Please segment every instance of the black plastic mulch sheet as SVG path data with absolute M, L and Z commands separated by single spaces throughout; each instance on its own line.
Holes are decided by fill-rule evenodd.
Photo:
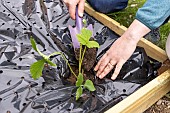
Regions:
M 24 112 L 25 113 L 67 113 L 71 112 L 72 113 L 102 112 L 108 109 L 125 98 L 140 87 L 148 82 L 157 75 L 157 69 L 160 65 L 160 63 L 148 58 L 143 48 L 138 47 L 130 59 L 124 65 L 118 78 L 114 81 L 110 80 L 109 76 L 113 73 L 108 74 L 108 78 L 102 80 L 96 79 L 95 82 L 96 92 L 91 93 L 86 90 L 79 101 L 75 101 L 75 95 L 76 87 L 73 85 L 63 84 L 62 80 L 61 78 L 69 76 L 70 72 L 64 60 L 59 56 L 52 58 L 52 61 L 57 64 L 57 67 L 49 67 L 44 69 L 43 73 L 43 77 L 37 80 L 33 80 L 30 75 L 29 68 L 32 63 L 41 58 L 32 48 L 30 42 L 30 37 L 32 34 L 36 41 L 39 49 L 45 54 L 49 54 L 56 51 L 62 51 L 66 55 L 71 65 L 77 65 L 74 55 L 69 32 L 67 27 L 70 25 L 74 26 L 75 22 L 69 16 L 67 9 L 61 0 L 56 0 L 52 1 L 48 0 L 44 1 L 40 0 L 1 0 L 0 9 L 0 112 L 5 113 L 8 111 L 12 113 Z M 94 30 L 94 38 L 99 42 L 100 46 L 97 53 L 96 62 L 97 62 L 110 46 L 119 36 L 88 15 L 85 15 L 87 22 L 93 24 Z M 95 75 L 92 68 L 90 71 Z

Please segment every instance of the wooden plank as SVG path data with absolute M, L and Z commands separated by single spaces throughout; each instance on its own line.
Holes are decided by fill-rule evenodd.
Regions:
M 164 95 L 169 91 L 170 91 L 170 70 L 168 70 L 147 84 L 145 85 L 141 88 L 129 96 L 121 102 L 120 102 L 113 107 L 104 113 L 141 113 L 148 108 Z
M 97 12 L 91 8 L 88 4 L 85 4 L 85 11 L 90 15 L 95 18 L 109 28 L 119 35 L 121 36 L 127 29 L 126 27 L 121 25 L 117 22 L 106 15 L 101 13 Z M 143 38 L 142 37 L 138 44 L 139 46 L 143 47 L 148 55 L 153 58 L 161 62 L 165 61 L 165 60 L 169 58 L 167 56 L 165 52 L 165 51 L 155 45 L 147 40 Z

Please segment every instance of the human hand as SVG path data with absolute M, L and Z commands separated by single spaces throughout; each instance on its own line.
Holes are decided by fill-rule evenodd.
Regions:
M 114 73 L 113 74 L 111 78 L 113 80 L 115 80 L 119 73 L 123 65 L 130 57 L 134 51 L 136 47 L 137 44 L 138 43 L 132 40 L 130 40 L 127 38 L 121 37 L 115 41 L 110 48 L 103 56 L 99 61 L 97 65 L 95 66 L 94 70 L 97 71 L 97 74 L 95 75 L 101 79 L 104 77 L 115 67 Z
M 78 13 L 81 18 L 83 16 L 84 8 L 85 0 L 63 0 L 68 8 L 70 16 L 72 19 L 75 19 L 76 6 L 78 5 Z
M 95 67 L 94 70 L 98 73 L 95 75 L 101 79 L 104 77 L 115 67 L 114 73 L 113 74 L 111 78 L 113 80 L 115 80 L 119 73 L 123 65 L 130 57 L 135 50 L 135 49 L 140 38 L 147 34 L 150 30 L 149 28 L 139 21 L 135 19 L 123 35 L 114 42 L 110 48 L 103 56 L 99 61 Z

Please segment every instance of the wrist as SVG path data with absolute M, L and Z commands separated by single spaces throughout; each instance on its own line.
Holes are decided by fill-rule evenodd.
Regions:
M 134 43 L 132 44 L 137 44 L 140 39 L 141 38 L 149 32 L 150 32 L 150 29 L 142 23 L 140 21 L 136 20 L 134 20 L 127 30 L 121 37 L 125 39 L 125 40 L 129 40 L 127 41 Z

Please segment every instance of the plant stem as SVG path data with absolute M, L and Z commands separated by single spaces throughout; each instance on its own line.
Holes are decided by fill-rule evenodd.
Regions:
M 81 62 L 80 63 L 82 64 L 84 57 L 86 50 L 87 47 L 85 46 L 82 57 L 81 58 Z
M 61 54 L 63 58 L 66 62 L 68 66 L 69 67 L 72 74 L 77 78 L 77 76 L 72 69 L 68 61 L 63 53 L 61 53 Z
M 80 48 L 79 55 L 79 73 L 81 73 L 81 59 L 82 55 L 81 57 L 82 48 L 82 44 L 80 44 Z

